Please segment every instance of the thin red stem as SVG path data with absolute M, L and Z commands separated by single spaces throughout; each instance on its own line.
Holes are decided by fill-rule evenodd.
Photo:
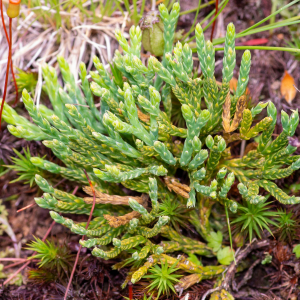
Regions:
M 12 38 L 12 20 L 13 19 L 9 18 L 9 45 L 8 58 L 6 72 L 5 83 L 3 97 L 1 105 L 0 114 L 0 130 L 1 130 L 2 112 L 3 114 L 4 103 L 6 98 L 7 88 L 8 81 L 9 69 L 11 61 L 11 56 L 12 42 L 11 44 Z M 2 11 L 2 8 L 1 9 Z
M 129 300 L 133 300 L 133 289 L 132 285 L 134 285 L 130 282 L 128 283 L 129 291 Z
M 18 213 L 27 209 L 36 205 L 36 202 L 33 203 L 28 205 L 18 210 L 17 209 L 17 213 Z M 53 186 L 54 188 L 56 187 L 64 181 L 65 181 L 65 178 L 63 179 Z M 78 189 L 78 186 L 76 186 L 73 192 L 74 195 L 77 191 Z M 43 199 L 43 196 L 42 197 Z
M 7 30 L 6 29 L 4 18 L 3 9 L 3 4 L 2 0 L 0 0 L 1 16 L 3 28 L 5 32 L 7 42 L 9 43 L 9 39 Z
M 3 4 L 2 0 L 0 0 L 0 5 L 1 15 L 2 23 L 5 33 L 6 39 L 9 45 L 10 40 L 8 36 L 8 35 L 5 24 L 3 10 Z M 16 98 L 14 104 L 15 105 L 17 103 L 19 95 L 18 94 L 18 89 L 14 72 L 13 68 L 13 64 L 11 59 L 10 68 L 11 66 L 11 71 L 15 87 L 16 91 Z
M 17 84 L 13 68 L 13 64 L 11 59 L 11 72 L 13 79 L 16 92 L 16 96 L 15 101 L 13 104 L 14 107 L 17 103 L 19 98 L 19 96 L 18 88 Z
M 76 257 L 72 271 L 64 297 L 64 300 L 66 300 L 68 295 L 69 290 L 72 282 L 73 277 L 75 273 L 76 267 L 78 263 L 79 258 L 82 247 L 82 245 L 80 244 Z M 96 195 L 95 192 L 92 182 L 91 182 L 87 173 L 86 170 L 83 170 L 86 176 L 92 191 L 93 195 L 93 202 L 89 217 L 86 225 L 85 229 L 88 229 L 89 224 L 91 220 L 95 206 Z M 84 240 L 85 236 L 86 235 L 83 235 L 82 240 Z
M 214 31 L 215 30 L 215 26 L 217 18 L 216 18 L 213 23 L 212 28 L 210 40 L 212 43 Z M 216 6 L 215 16 L 216 16 L 218 12 L 218 8 L 219 0 L 216 0 L 215 6 Z
M 11 264 L 3 267 L 3 270 L 11 268 L 16 266 L 20 264 L 23 264 L 24 262 L 24 260 L 14 263 Z
M 28 259 L 24 258 L 0 258 L 0 261 L 25 261 Z
M 18 213 L 27 209 L 36 205 L 35 201 L 34 203 L 28 205 L 18 210 L 17 209 L 17 213 Z

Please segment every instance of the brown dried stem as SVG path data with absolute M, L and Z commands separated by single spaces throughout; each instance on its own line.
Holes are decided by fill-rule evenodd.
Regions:
M 109 224 L 110 226 L 116 228 L 129 223 L 133 218 L 137 218 L 141 217 L 140 213 L 136 212 L 137 211 L 133 211 L 129 213 L 122 216 L 112 216 L 107 214 L 102 216 L 109 222 Z
M 139 204 L 144 205 L 146 201 L 146 197 L 143 195 L 139 197 L 140 196 L 131 197 L 133 196 L 125 196 L 111 195 L 99 192 L 100 191 L 95 190 L 96 200 L 95 198 L 95 203 L 98 204 L 102 204 L 123 205 L 129 205 L 128 202 L 130 198 L 136 200 Z M 83 187 L 83 189 L 87 194 L 92 195 L 93 195 L 93 193 L 90 187 L 86 186 L 87 187 Z M 85 197 L 84 200 L 87 204 L 89 204 L 93 203 L 94 199 L 94 198 L 89 197 Z
M 185 198 L 189 198 L 190 187 L 184 184 L 179 183 L 175 178 L 172 178 L 167 176 L 165 177 L 164 178 L 165 182 L 167 186 L 170 191 L 173 191 L 181 196 Z

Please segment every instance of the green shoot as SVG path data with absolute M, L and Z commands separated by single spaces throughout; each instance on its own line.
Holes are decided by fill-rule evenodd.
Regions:
M 156 300 L 157 299 L 158 299 L 160 295 L 165 295 L 169 296 L 171 291 L 175 292 L 174 284 L 179 281 L 179 278 L 183 275 L 173 274 L 173 273 L 178 270 L 178 269 L 174 267 L 178 264 L 177 260 L 173 265 L 169 266 L 167 262 L 163 263 L 161 263 L 161 268 L 158 264 L 148 270 L 151 274 L 152 275 L 147 275 L 143 277 L 151 279 L 151 283 L 148 287 L 149 291 L 154 290 L 158 291 Z

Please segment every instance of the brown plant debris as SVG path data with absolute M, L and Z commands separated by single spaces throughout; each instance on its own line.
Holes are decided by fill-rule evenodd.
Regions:
M 230 93 L 229 91 L 226 97 L 225 102 L 223 106 L 223 111 L 222 116 L 223 122 L 222 124 L 225 132 L 228 133 L 230 132 L 230 114 L 231 102 Z
M 123 205 L 129 205 L 128 202 L 130 198 L 135 200 L 140 204 L 144 206 L 147 200 L 147 196 L 146 195 L 138 196 L 125 196 L 111 195 L 103 193 L 99 191 L 95 190 L 96 196 L 96 204 L 102 204 Z M 91 197 L 85 197 L 84 200 L 87 204 L 92 204 L 93 202 L 93 198 Z M 92 195 L 92 191 L 90 187 L 86 186 L 87 187 L 83 187 L 83 189 L 87 194 Z
M 170 191 L 173 191 L 181 196 L 185 198 L 189 198 L 190 187 L 184 184 L 179 183 L 175 178 L 172 178 L 167 176 L 165 177 L 164 178 L 165 182 L 167 186 Z
M 127 224 L 134 218 L 140 218 L 141 214 L 135 211 L 133 211 L 129 213 L 122 216 L 112 216 L 107 214 L 102 216 L 109 222 L 109 224 L 110 226 L 116 228 Z
M 138 109 L 137 111 L 138 113 L 138 118 L 142 121 L 146 123 L 148 123 L 150 120 L 150 116 L 146 114 L 145 114 Z
M 247 103 L 246 97 L 243 95 L 238 99 L 236 107 L 236 111 L 234 115 L 234 117 L 231 124 L 230 125 L 231 119 L 230 115 L 231 103 L 230 92 L 228 92 L 225 102 L 223 106 L 223 111 L 222 116 L 223 122 L 222 124 L 225 132 L 227 133 L 235 131 L 238 127 L 241 121 L 243 116 L 243 112 L 246 107 Z
M 232 123 L 230 127 L 230 130 L 231 132 L 237 129 L 242 119 L 244 108 L 245 110 L 247 103 L 246 98 L 244 95 L 239 98 L 236 106 L 236 110 Z

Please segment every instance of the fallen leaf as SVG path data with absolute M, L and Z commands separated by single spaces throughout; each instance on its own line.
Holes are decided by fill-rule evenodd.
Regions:
M 239 43 L 236 43 L 237 46 L 241 45 L 248 46 L 252 46 L 265 44 L 269 42 L 269 40 L 265 38 L 261 38 L 257 39 L 254 39 Z
M 281 85 L 280 89 L 282 97 L 284 97 L 287 102 L 290 103 L 292 102 L 296 95 L 297 91 L 295 87 L 294 88 L 295 83 L 294 78 L 286 71 L 285 70 L 284 75 L 281 81 Z
M 238 79 L 237 79 L 234 77 L 233 76 L 229 83 L 230 84 L 230 88 L 231 92 L 232 92 L 236 91 L 237 87 Z M 246 91 L 245 95 L 246 93 L 246 95 L 250 95 L 250 92 L 247 86 Z

